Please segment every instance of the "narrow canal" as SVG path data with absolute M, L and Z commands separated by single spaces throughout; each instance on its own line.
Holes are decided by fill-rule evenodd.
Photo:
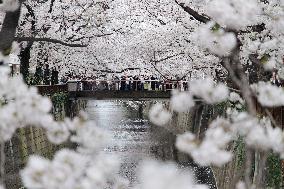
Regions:
M 143 114 L 144 106 L 149 106 L 149 102 L 142 104 L 126 101 L 120 101 L 88 100 L 86 111 L 88 114 L 90 119 L 95 120 L 98 126 L 108 130 L 112 135 L 112 139 L 109 145 L 103 150 L 109 153 L 113 153 L 120 156 L 122 162 L 120 174 L 124 177 L 130 180 L 133 185 L 137 180 L 135 173 L 140 161 L 146 158 L 153 158 L 163 160 L 167 160 L 178 161 L 175 154 L 176 152 L 174 145 L 175 136 L 169 133 L 166 129 L 154 126 L 149 123 L 145 110 Z M 199 182 L 208 184 L 212 189 L 215 188 L 214 177 L 211 169 L 198 167 L 193 164 L 191 160 L 187 159 L 178 163 L 182 165 L 193 169 Z M 132 103 L 133 107 L 126 105 Z

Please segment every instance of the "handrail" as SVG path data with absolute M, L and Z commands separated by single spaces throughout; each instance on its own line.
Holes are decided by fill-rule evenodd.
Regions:
M 128 81 L 135 82 L 133 81 L 142 82 L 140 81 L 149 82 L 158 82 L 156 81 L 160 82 L 158 81 L 165 82 L 189 82 L 187 81 L 179 81 L 163 80 L 70 80 L 72 81 L 68 81 L 67 83 L 78 82 L 92 82 L 107 81 L 111 81 L 115 82 L 119 81 L 117 82 L 124 81 Z

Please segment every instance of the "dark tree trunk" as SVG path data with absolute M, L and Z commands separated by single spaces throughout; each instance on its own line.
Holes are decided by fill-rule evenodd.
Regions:
M 22 0 L 19 1 L 20 5 L 19 9 L 13 12 L 6 12 L 6 14 L 3 23 L 2 28 L 0 32 L 0 52 L 1 52 L 5 55 L 9 55 L 10 53 L 11 47 L 14 40 L 15 35 L 18 24 L 18 23 L 20 16 Z
M 27 46 L 27 47 L 21 50 L 20 55 L 20 62 L 21 60 L 20 68 L 20 72 L 23 76 L 24 81 L 27 83 L 28 83 L 29 69 L 30 52 L 32 47 L 33 42 L 30 42 Z

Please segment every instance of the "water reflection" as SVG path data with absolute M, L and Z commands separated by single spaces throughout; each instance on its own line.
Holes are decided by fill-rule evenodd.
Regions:
M 163 160 L 173 160 L 177 162 L 182 166 L 191 167 L 197 175 L 198 179 L 201 183 L 210 183 L 212 189 L 216 187 L 212 182 L 212 173 L 210 169 L 206 168 L 201 168 L 194 165 L 188 156 L 181 157 L 178 153 L 174 146 L 175 136 L 163 128 L 157 127 L 150 124 L 145 113 L 143 115 L 143 110 L 148 106 L 150 102 L 146 103 L 141 103 L 117 101 L 100 101 L 90 100 L 88 102 L 86 111 L 89 115 L 90 119 L 95 120 L 98 126 L 109 130 L 112 134 L 113 138 L 109 145 L 104 149 L 107 153 L 119 155 L 122 160 L 122 165 L 120 173 L 123 176 L 129 179 L 134 184 L 137 180 L 135 173 L 139 163 L 142 160 L 150 157 Z M 129 103 L 134 108 L 128 107 Z

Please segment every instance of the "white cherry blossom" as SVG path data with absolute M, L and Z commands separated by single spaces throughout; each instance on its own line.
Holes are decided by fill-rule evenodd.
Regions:
M 207 79 L 194 80 L 190 82 L 190 92 L 194 95 L 201 98 L 208 103 L 212 104 L 214 103 L 218 103 L 224 101 L 228 98 L 229 94 L 229 91 L 227 87 L 223 84 L 220 83 L 216 85 L 212 78 L 205 78 Z
M 161 103 L 156 103 L 158 104 L 153 105 L 150 110 L 149 113 L 149 115 L 150 121 L 157 125 L 161 126 L 164 125 L 170 121 L 171 117 L 171 113 L 166 110 Z

